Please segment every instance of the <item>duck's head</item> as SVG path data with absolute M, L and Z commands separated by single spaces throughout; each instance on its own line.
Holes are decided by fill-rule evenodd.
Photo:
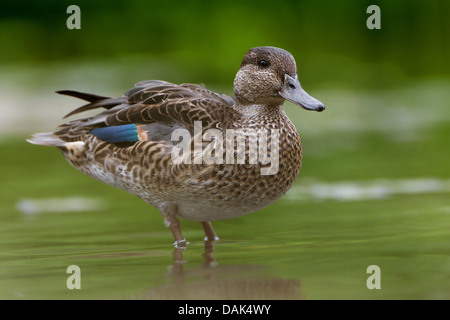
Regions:
M 234 81 L 234 92 L 238 105 L 256 105 L 277 106 L 283 104 L 285 99 L 307 110 L 323 111 L 325 107 L 321 102 L 312 97 L 303 90 L 298 79 L 297 69 L 295 60 L 291 54 L 285 50 L 273 47 L 257 47 L 249 50 L 244 57 L 239 70 Z

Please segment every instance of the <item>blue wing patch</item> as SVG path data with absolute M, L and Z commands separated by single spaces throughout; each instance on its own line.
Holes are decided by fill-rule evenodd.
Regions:
M 103 127 L 94 129 L 90 132 L 98 138 L 107 142 L 113 143 L 120 142 L 134 142 L 139 141 L 138 132 L 137 128 L 135 124 L 126 124 L 126 125 Z

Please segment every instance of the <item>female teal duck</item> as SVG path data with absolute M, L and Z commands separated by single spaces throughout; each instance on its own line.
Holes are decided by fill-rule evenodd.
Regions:
M 69 162 L 77 169 L 93 178 L 134 194 L 159 210 L 175 239 L 175 246 L 185 246 L 187 242 L 182 235 L 178 218 L 201 222 L 207 239 L 218 239 L 209 221 L 232 218 L 259 210 L 274 202 L 286 193 L 295 181 L 300 169 L 302 158 L 302 148 L 300 138 L 294 126 L 284 112 L 283 105 L 285 99 L 308 110 L 321 111 L 325 109 L 323 104 L 306 93 L 299 83 L 295 60 L 289 52 L 276 47 L 257 47 L 249 50 L 245 55 L 234 81 L 235 98 L 210 91 L 200 85 L 188 84 L 178 85 L 162 81 L 142 81 L 119 98 L 113 98 L 65 90 L 58 93 L 83 99 L 89 103 L 71 112 L 66 116 L 101 107 L 107 109 L 95 116 L 71 121 L 61 125 L 54 133 L 37 133 L 28 141 L 34 144 L 58 147 Z

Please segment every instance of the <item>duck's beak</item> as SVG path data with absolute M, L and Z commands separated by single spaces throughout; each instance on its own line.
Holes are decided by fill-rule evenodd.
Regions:
M 279 93 L 283 98 L 307 110 L 324 111 L 325 107 L 322 103 L 305 92 L 301 86 L 297 74 L 294 79 L 286 73 L 284 81 L 284 85 L 282 89 Z

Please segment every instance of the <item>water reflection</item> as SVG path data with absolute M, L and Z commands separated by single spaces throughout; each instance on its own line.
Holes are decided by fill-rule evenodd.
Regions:
M 170 283 L 146 290 L 128 298 L 137 299 L 162 299 L 166 300 L 177 299 L 209 300 L 220 299 L 292 299 L 302 299 L 300 279 L 284 279 L 266 275 L 271 271 L 262 265 L 248 264 L 242 264 L 220 265 L 214 257 L 215 247 L 214 241 L 205 241 L 203 254 L 204 262 L 193 268 L 183 257 L 185 249 L 176 248 L 173 253 L 173 264 L 169 266 L 167 275 L 170 279 Z

